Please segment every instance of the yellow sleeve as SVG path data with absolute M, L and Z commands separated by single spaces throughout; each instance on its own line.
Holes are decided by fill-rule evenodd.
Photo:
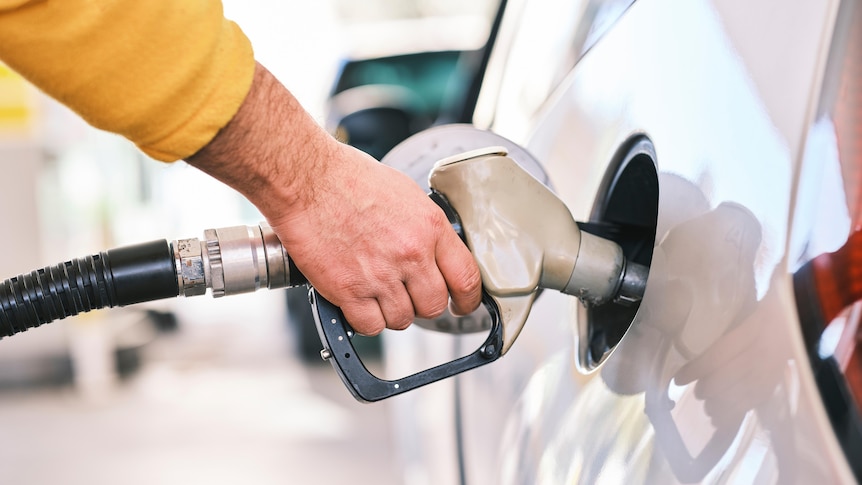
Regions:
M 254 70 L 254 59 L 250 43 L 236 24 L 224 18 L 220 0 L 0 0 L 0 59 L 49 95 L 73 109 L 92 125 L 127 137 L 154 159 L 172 161 L 190 156 L 209 142 L 237 111 L 249 90 Z

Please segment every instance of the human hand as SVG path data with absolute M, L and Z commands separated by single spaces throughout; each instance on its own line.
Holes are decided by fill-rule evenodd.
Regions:
M 453 313 L 466 314 L 478 307 L 481 295 L 480 274 L 472 255 L 451 227 L 443 212 L 410 178 L 351 147 L 338 143 L 318 126 L 279 82 L 258 64 L 251 91 L 234 119 L 203 149 L 187 161 L 238 190 L 261 210 L 300 270 L 323 296 L 341 308 L 352 327 L 361 334 L 375 335 L 385 327 L 402 330 L 416 317 L 433 318 L 443 313 L 450 294 Z
M 481 286 L 478 269 L 469 251 L 454 231 L 440 208 L 407 176 L 348 146 L 339 144 L 327 161 L 321 173 L 315 173 L 301 186 L 303 203 L 292 210 L 266 216 L 297 266 L 321 294 L 341 309 L 355 330 L 364 334 L 378 334 L 383 328 L 404 329 L 417 317 L 432 318 L 442 315 L 451 294 L 454 313 L 468 313 L 478 306 Z

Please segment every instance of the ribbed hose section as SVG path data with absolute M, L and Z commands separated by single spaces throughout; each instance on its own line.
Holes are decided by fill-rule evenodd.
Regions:
M 96 309 L 117 306 L 112 273 L 106 265 L 107 254 L 103 252 L 41 269 L 3 281 L 0 285 L 0 339 L 52 321 Z
M 49 322 L 100 308 L 120 306 L 178 296 L 178 284 L 172 249 L 165 239 L 118 248 L 51 266 L 9 279 L 0 283 L 0 339 Z

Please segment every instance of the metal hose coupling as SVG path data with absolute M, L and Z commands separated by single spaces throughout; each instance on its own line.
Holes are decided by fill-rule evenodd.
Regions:
M 253 292 L 262 288 L 274 289 L 301 285 L 308 282 L 294 265 L 271 227 L 265 221 L 257 226 L 236 226 L 205 230 L 203 240 L 197 238 L 181 239 L 172 242 L 179 294 L 187 297 L 205 294 L 207 289 L 211 287 L 213 297 Z

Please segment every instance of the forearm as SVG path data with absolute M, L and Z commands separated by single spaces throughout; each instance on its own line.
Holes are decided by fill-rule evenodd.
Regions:
M 239 191 L 267 216 L 273 218 L 292 209 L 294 205 L 307 203 L 315 196 L 308 191 L 313 185 L 308 182 L 308 178 L 323 173 L 323 163 L 337 159 L 338 143 L 319 126 L 285 87 L 263 66 L 256 64 L 251 89 L 234 117 L 209 144 L 192 156 L 187 158 L 187 162 Z

